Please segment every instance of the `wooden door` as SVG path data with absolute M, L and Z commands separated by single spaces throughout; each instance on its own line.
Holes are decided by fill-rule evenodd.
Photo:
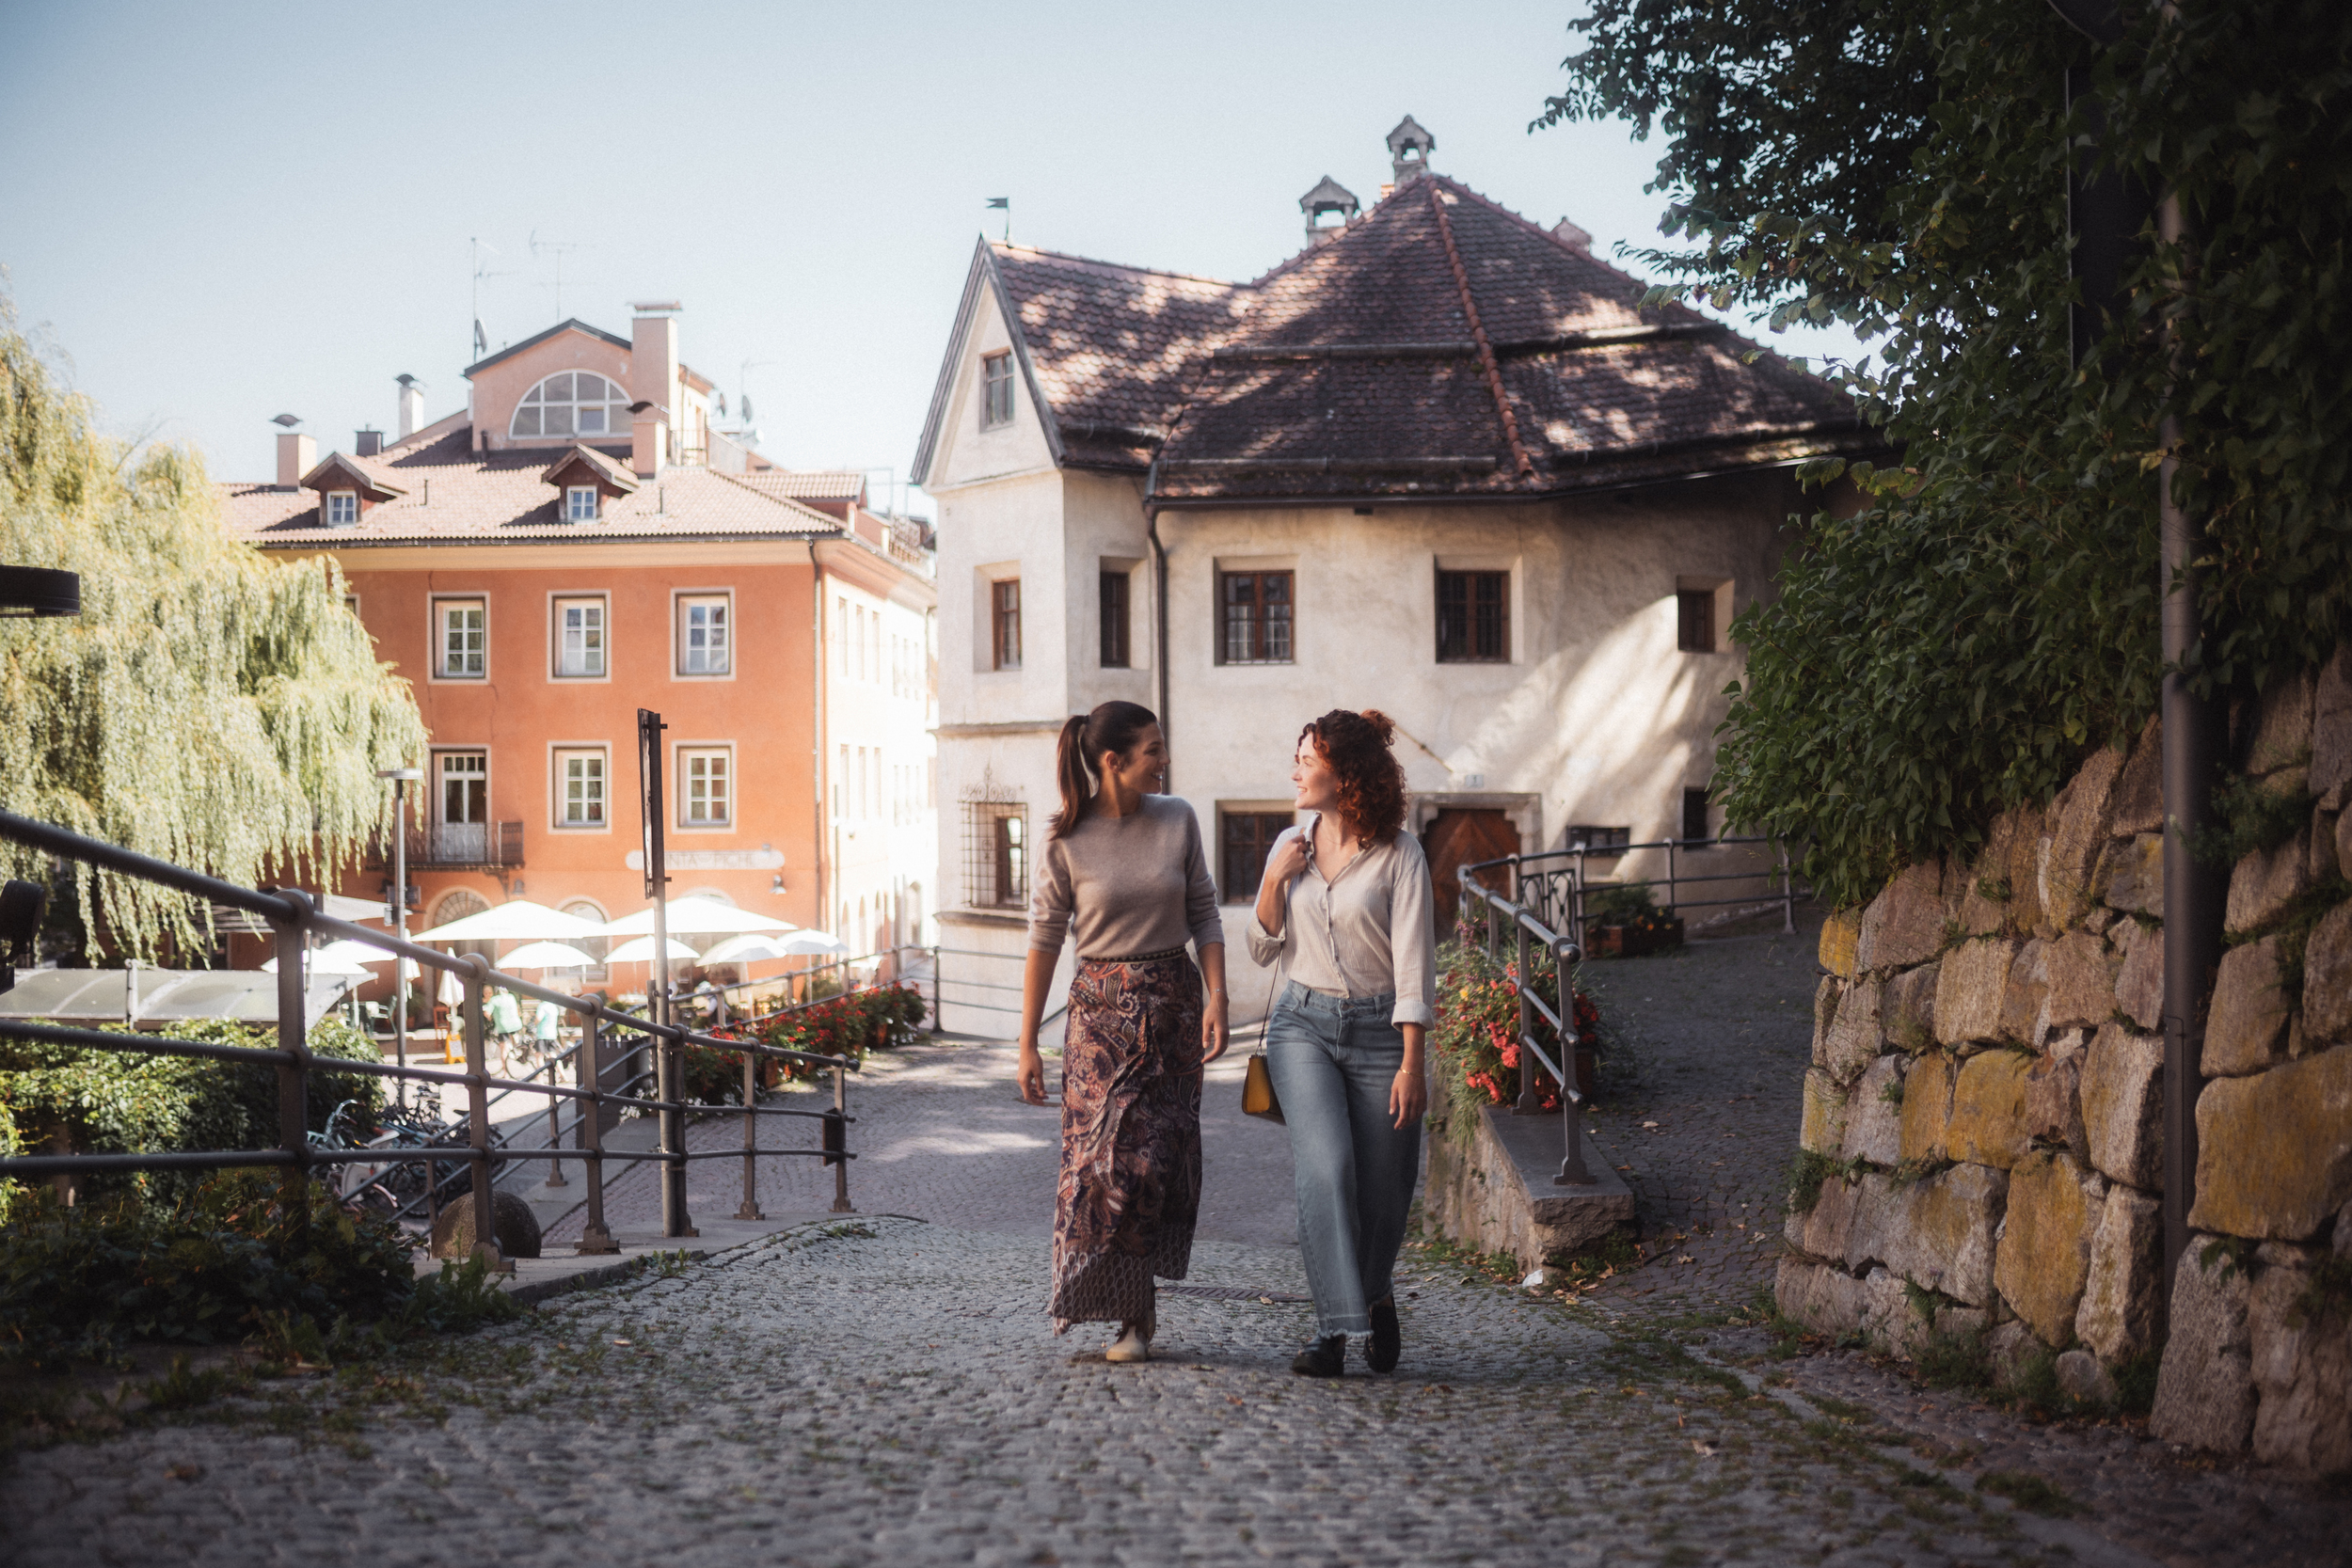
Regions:
M 1490 809 L 1440 809 L 1422 835 L 1424 851 L 1430 864 L 1436 899 L 1435 922 L 1440 942 L 1449 938 L 1459 909 L 1458 871 L 1464 865 L 1488 861 L 1520 851 L 1519 834 L 1504 811 Z M 1509 878 L 1489 871 L 1482 879 L 1490 890 L 1510 894 Z

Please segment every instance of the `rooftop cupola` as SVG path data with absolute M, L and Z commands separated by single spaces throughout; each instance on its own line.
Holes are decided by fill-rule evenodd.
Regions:
M 1435 148 L 1435 138 L 1408 114 L 1388 135 L 1387 144 L 1391 153 L 1394 185 L 1401 187 L 1426 171 L 1428 155 Z
M 1306 235 L 1310 245 L 1325 244 L 1335 238 L 1359 213 L 1360 204 L 1353 194 L 1326 174 L 1317 185 L 1300 198 L 1299 205 L 1306 217 Z M 1332 221 L 1325 222 L 1327 214 Z

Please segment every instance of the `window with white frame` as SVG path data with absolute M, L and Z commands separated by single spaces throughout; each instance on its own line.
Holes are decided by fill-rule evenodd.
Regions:
M 607 753 L 603 748 L 558 749 L 554 754 L 557 805 L 556 825 L 567 829 L 601 829 L 607 826 Z
M 359 515 L 358 499 L 356 491 L 334 491 L 326 493 L 326 523 L 331 527 L 350 526 L 357 523 Z
M 588 522 L 596 520 L 599 514 L 599 493 L 594 485 L 572 485 L 565 488 L 564 518 L 568 522 Z
M 628 395 L 616 384 L 590 372 L 570 372 L 549 376 L 529 390 L 517 405 L 510 424 L 510 435 L 523 437 L 603 436 L 629 431 Z
M 556 628 L 556 674 L 564 678 L 602 678 L 607 673 L 606 624 L 607 609 L 604 597 L 558 598 L 554 603 Z
M 1013 392 L 1011 356 L 1009 350 L 982 356 L 982 397 L 980 425 L 983 430 L 996 428 L 1009 423 L 1013 416 Z
M 684 675 L 723 675 L 731 673 L 731 594 L 682 595 L 677 602 L 678 634 L 677 673 Z
M 686 828 L 707 828 L 732 825 L 732 755 L 730 748 L 681 748 L 678 753 L 679 783 L 678 797 L 679 825 Z
M 435 670 L 442 679 L 481 679 L 486 674 L 486 601 L 479 598 L 436 600 L 437 655 Z

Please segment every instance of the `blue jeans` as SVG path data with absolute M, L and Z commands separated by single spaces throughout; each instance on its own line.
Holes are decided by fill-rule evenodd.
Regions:
M 1390 1022 L 1394 996 L 1340 998 L 1290 982 L 1278 1001 L 1267 1034 L 1266 1061 L 1287 1124 L 1294 1162 L 1299 1240 L 1321 1335 L 1369 1332 L 1368 1305 L 1391 1292 L 1391 1270 L 1403 1240 L 1417 1178 L 1422 1130 L 1419 1119 L 1399 1130 L 1389 1111 L 1390 1093 L 1406 1049 L 1401 1030 Z

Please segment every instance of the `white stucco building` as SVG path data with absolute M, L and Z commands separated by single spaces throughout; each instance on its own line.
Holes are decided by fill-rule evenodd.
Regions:
M 1253 283 L 1227 283 L 983 242 L 977 250 L 913 474 L 939 502 L 941 926 L 949 947 L 1018 954 L 1028 846 L 1054 810 L 1053 745 L 1064 719 L 1115 697 L 1160 711 L 1172 751 L 1171 789 L 1198 811 L 1236 944 L 1269 837 L 1290 819 L 1289 755 L 1302 723 L 1333 706 L 1390 713 L 1443 898 L 1464 862 L 1585 842 L 1703 839 L 1724 830 L 1706 799 L 1726 686 L 1740 673 L 1731 618 L 1772 588 L 1800 461 L 1873 446 L 1848 399 L 1685 309 L 1636 310 L 1640 283 L 1592 257 L 1573 225 L 1547 231 L 1424 167 L 1431 139 L 1408 119 L 1391 138 L 1397 181 L 1368 214 L 1328 179 L 1309 195 L 1309 245 Z M 1234 962 L 1236 1022 L 1254 1019 L 1253 970 Z M 948 1027 L 1002 1032 L 1010 1021 L 950 1008 Z M 1615 863 L 1620 876 L 1656 876 L 1636 854 Z

